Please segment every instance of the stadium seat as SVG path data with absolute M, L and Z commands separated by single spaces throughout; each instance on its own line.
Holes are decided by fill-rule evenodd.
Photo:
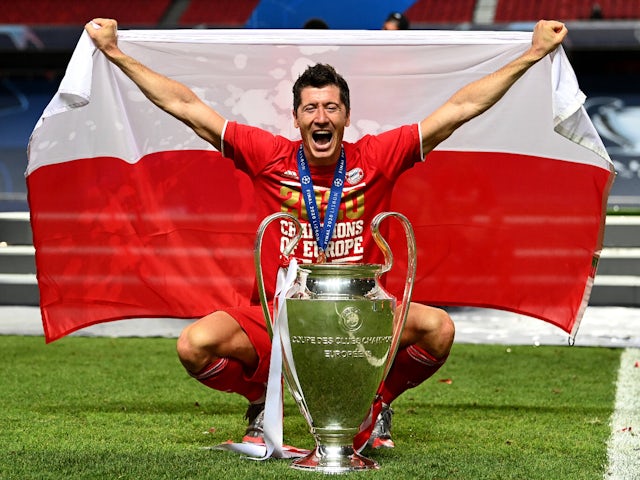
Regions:
M 569 1 L 547 0 L 537 0 L 536 2 L 507 0 L 498 0 L 495 15 L 495 23 L 530 21 L 535 21 L 539 19 L 557 19 L 562 21 L 583 20 L 589 20 L 593 5 L 597 3 L 601 6 L 603 18 L 611 20 L 626 19 L 640 19 L 640 2 L 625 0 L 575 0 Z
M 170 4 L 170 0 L 148 0 L 142 1 L 120 0 L 93 0 L 89 1 L 55 0 L 31 0 L 27 1 L 14 1 L 4 2 L 0 11 L 0 24 L 51 25 L 57 26 L 64 25 L 83 25 L 93 17 L 104 17 L 115 18 L 123 25 L 157 25 Z
M 249 18 L 259 2 L 259 0 L 218 0 L 214 2 L 207 0 L 191 0 L 187 8 L 179 20 L 179 24 L 183 26 L 190 26 L 203 25 L 233 27 L 243 27 Z
M 410 8 L 406 10 L 405 14 L 412 24 L 445 23 L 461 23 L 472 22 L 476 0 L 449 0 L 445 2 L 438 0 L 417 0 Z

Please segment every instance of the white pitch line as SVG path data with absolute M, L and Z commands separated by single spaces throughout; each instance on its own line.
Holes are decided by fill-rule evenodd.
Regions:
M 616 395 L 614 411 L 611 418 L 611 435 L 608 442 L 608 466 L 605 473 L 604 478 L 608 480 L 640 480 L 640 348 L 628 348 L 622 352 L 616 387 Z

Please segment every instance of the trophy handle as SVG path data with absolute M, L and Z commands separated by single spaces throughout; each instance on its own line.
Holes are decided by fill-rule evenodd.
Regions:
M 396 354 L 398 348 L 401 335 L 405 324 L 412 293 L 416 270 L 417 257 L 415 237 L 413 229 L 408 219 L 402 214 L 395 212 L 383 212 L 376 215 L 371 223 L 372 236 L 376 243 L 383 252 L 385 263 L 379 274 L 387 273 L 392 267 L 393 263 L 393 254 L 387 242 L 382 236 L 379 230 L 381 222 L 390 217 L 395 217 L 403 225 L 406 236 L 408 253 L 407 262 L 407 269 L 403 296 L 401 305 L 396 312 L 389 358 L 382 378 L 385 379 L 390 369 Z
M 296 217 L 288 213 L 283 212 L 279 212 L 270 215 L 263 219 L 258 229 L 254 249 L 254 258 L 259 296 L 268 329 L 269 335 L 273 338 L 273 328 L 274 320 L 270 313 L 264 284 L 264 280 L 262 268 L 262 257 L 261 253 L 263 236 L 266 229 L 272 222 L 278 219 L 286 219 L 292 221 L 296 226 L 297 231 L 296 236 L 289 241 L 281 255 L 283 259 L 288 259 L 294 250 L 302 235 L 302 228 L 300 223 Z

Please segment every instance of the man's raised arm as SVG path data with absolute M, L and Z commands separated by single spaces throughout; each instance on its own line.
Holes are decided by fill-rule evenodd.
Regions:
M 421 127 L 423 150 L 425 154 L 432 150 L 441 142 L 450 136 L 458 127 L 487 110 L 500 100 L 513 84 L 532 66 L 560 45 L 567 33 L 567 29 L 563 23 L 555 21 L 539 21 L 534 28 L 531 46 L 524 54 L 495 72 L 465 86 L 455 93 L 450 99 L 421 122 Z
M 219 150 L 221 149 L 221 138 L 225 120 L 219 113 L 204 103 L 186 86 L 155 72 L 121 51 L 117 43 L 117 21 L 109 19 L 96 18 L 84 26 L 96 46 L 105 56 L 134 82 L 149 100 L 165 111 L 189 126 L 201 137 Z

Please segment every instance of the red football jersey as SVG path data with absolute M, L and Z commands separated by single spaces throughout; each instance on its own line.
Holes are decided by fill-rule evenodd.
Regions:
M 373 243 L 370 231 L 370 223 L 376 214 L 389 210 L 392 187 L 399 175 L 422 159 L 418 124 L 400 127 L 377 135 L 366 135 L 354 143 L 343 142 L 346 158 L 346 176 L 342 194 L 338 219 L 330 242 L 326 250 L 327 262 L 379 262 L 381 258 L 378 247 Z M 317 258 L 318 248 L 308 218 L 298 173 L 297 154 L 301 141 L 293 141 L 258 128 L 228 121 L 224 134 L 223 155 L 233 160 L 236 166 L 251 177 L 259 203 L 257 213 L 260 219 L 276 212 L 288 212 L 300 221 L 303 227 L 303 236 L 296 248 L 295 257 L 304 262 L 313 262 Z M 322 221 L 324 217 L 336 166 L 310 166 L 315 195 Z M 281 221 L 279 225 L 269 229 L 264 240 L 264 249 L 277 249 L 279 253 L 295 234 L 295 227 L 292 222 Z

